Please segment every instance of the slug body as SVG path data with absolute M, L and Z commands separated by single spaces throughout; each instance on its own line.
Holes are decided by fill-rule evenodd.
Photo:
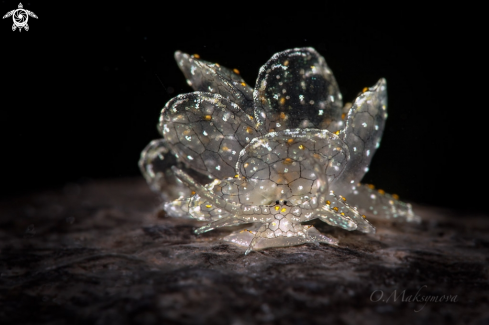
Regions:
M 243 80 L 236 69 L 231 70 L 180 52 L 175 53 L 176 61 L 195 92 L 180 95 L 170 100 L 162 110 L 158 129 L 164 138 L 153 141 L 143 150 L 139 164 L 143 174 L 153 190 L 160 192 L 165 202 L 163 208 L 169 216 L 191 218 L 209 223 L 196 230 L 197 235 L 220 227 L 247 224 L 243 229 L 230 234 L 224 239 L 247 248 L 246 253 L 259 249 L 313 243 L 337 244 L 338 240 L 320 233 L 312 226 L 301 223 L 314 219 L 319 219 L 332 226 L 369 233 L 376 231 L 365 215 L 384 218 L 403 218 L 409 221 L 418 221 L 410 205 L 399 201 L 397 197 L 360 183 L 380 142 L 387 115 L 387 92 L 385 79 L 381 79 L 372 87 L 364 89 L 351 105 L 343 106 L 342 97 L 334 77 L 323 57 L 311 48 L 296 48 L 277 53 L 261 68 L 254 89 Z

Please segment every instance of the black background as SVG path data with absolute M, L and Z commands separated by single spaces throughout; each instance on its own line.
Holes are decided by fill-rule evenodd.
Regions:
M 402 2 L 381 2 L 307 1 L 266 3 L 240 2 L 154 2 L 108 3 L 66 2 L 57 6 L 42 1 L 23 2 L 24 8 L 38 14 L 39 19 L 29 18 L 29 32 L 11 32 L 12 18 L 0 20 L 1 78 L 0 196 L 10 197 L 94 179 L 134 176 L 140 175 L 137 165 L 140 152 L 150 140 L 158 137 L 156 126 L 161 108 L 172 96 L 191 91 L 172 56 L 176 50 L 199 54 L 203 59 L 216 62 L 230 68 L 237 68 L 248 83 L 254 84 L 260 67 L 276 52 L 295 47 L 312 46 L 321 53 L 334 73 L 346 102 L 353 100 L 363 87 L 372 85 L 383 76 L 388 82 L 389 116 L 381 145 L 364 180 L 413 202 L 484 212 L 487 199 L 486 150 L 486 62 L 484 22 L 476 17 L 481 10 L 464 4 L 452 7 L 446 4 L 430 7 L 422 4 Z M 1 15 L 17 7 L 18 1 L 1 1 Z

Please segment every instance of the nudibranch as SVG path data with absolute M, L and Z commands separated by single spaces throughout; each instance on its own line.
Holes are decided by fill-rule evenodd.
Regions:
M 158 128 L 163 138 L 154 140 L 143 150 L 139 163 L 142 173 L 153 190 L 160 193 L 165 202 L 161 207 L 171 217 L 192 218 L 209 223 L 194 232 L 200 234 L 220 227 L 243 225 L 243 229 L 233 232 L 223 239 L 246 248 L 246 254 L 253 250 L 310 243 L 338 244 L 338 239 L 322 234 L 312 226 L 303 223 L 317 218 L 331 226 L 373 234 L 376 230 L 365 217 L 402 218 L 408 221 L 418 221 L 409 204 L 399 201 L 397 195 L 390 195 L 369 185 L 360 183 L 380 142 L 386 118 L 386 79 L 381 79 L 372 87 L 363 89 L 353 103 L 343 106 L 342 97 L 335 79 L 323 57 L 312 48 L 296 48 L 277 53 L 261 68 L 254 89 L 243 80 L 237 69 L 231 70 L 214 63 L 201 60 L 199 56 L 176 52 L 175 60 L 195 92 L 179 95 L 168 102 L 161 112 Z

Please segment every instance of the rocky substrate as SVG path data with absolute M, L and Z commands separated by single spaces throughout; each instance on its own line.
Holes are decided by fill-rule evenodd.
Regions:
M 231 231 L 222 228 L 196 237 L 192 230 L 204 224 L 188 219 L 173 219 L 156 210 L 161 201 L 149 189 L 142 178 L 94 182 L 81 185 L 70 185 L 59 191 L 51 191 L 0 202 L 0 324 L 341 324 L 489 324 L 489 217 L 429 207 L 413 206 L 424 221 L 419 225 L 390 221 L 373 221 L 378 233 L 372 235 L 335 229 L 321 222 L 312 222 L 319 231 L 332 235 L 340 240 L 339 246 L 313 245 L 268 249 L 244 255 L 244 249 L 221 240 Z

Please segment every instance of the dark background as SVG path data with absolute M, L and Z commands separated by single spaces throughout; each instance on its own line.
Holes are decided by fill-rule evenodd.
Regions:
M 37 14 L 39 19 L 29 18 L 29 32 L 11 32 L 12 18 L 0 20 L 1 60 L 1 166 L 0 195 L 7 198 L 47 189 L 61 188 L 67 184 L 85 182 L 89 180 L 140 175 L 137 165 L 140 152 L 150 140 L 158 137 L 156 126 L 161 108 L 172 96 L 191 91 L 172 56 L 176 50 L 199 54 L 203 59 L 216 62 L 230 68 L 237 68 L 248 83 L 254 84 L 260 67 L 276 52 L 295 47 L 312 46 L 321 53 L 334 73 L 346 101 L 352 101 L 363 87 L 373 85 L 381 76 L 388 80 L 389 116 L 381 145 L 364 180 L 408 200 L 423 204 L 485 212 L 487 179 L 484 153 L 486 149 L 485 95 L 487 54 L 483 48 L 487 40 L 482 21 L 477 18 L 480 9 L 466 5 L 429 7 L 417 3 L 391 2 L 298 1 L 293 6 L 285 2 L 271 4 L 247 2 L 206 3 L 193 4 L 186 2 L 144 2 L 91 4 L 84 2 L 66 2 L 55 7 L 42 1 L 22 2 L 25 8 Z M 1 16 L 18 6 L 17 1 L 0 1 Z

